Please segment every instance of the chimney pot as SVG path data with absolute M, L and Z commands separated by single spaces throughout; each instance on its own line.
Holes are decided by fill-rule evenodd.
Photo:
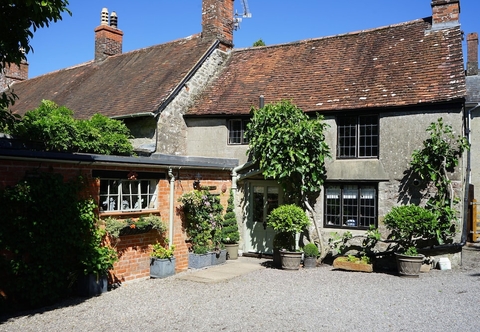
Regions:
M 118 19 L 117 15 L 115 11 L 112 11 L 111 15 L 110 16 L 110 26 L 114 28 L 117 28 L 118 24 Z
M 103 8 L 101 12 L 101 21 L 100 25 L 108 25 L 108 10 L 107 8 Z

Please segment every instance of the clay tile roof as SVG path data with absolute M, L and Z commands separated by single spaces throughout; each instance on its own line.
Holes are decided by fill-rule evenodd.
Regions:
M 188 116 L 235 115 L 248 115 L 252 106 L 258 107 L 259 96 L 264 95 L 266 104 L 284 99 L 290 100 L 305 111 L 324 111 L 403 106 L 449 101 L 465 97 L 466 93 L 460 27 L 452 27 L 439 30 L 430 30 L 431 24 L 427 18 L 405 23 L 364 31 L 279 45 L 242 49 L 233 51 L 224 70 L 214 84 L 209 87 L 188 112 Z
M 19 97 L 12 109 L 16 113 L 23 114 L 27 111 L 38 107 L 42 99 L 52 100 L 73 110 L 75 118 L 88 118 L 97 113 L 112 117 L 157 111 L 169 95 L 212 45 L 212 41 L 204 43 L 198 34 L 191 37 L 110 57 L 102 62 L 91 62 L 54 72 L 12 85 L 13 90 Z

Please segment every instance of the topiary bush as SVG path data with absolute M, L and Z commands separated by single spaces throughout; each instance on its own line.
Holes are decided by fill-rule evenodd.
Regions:
M 289 238 L 288 243 L 288 249 L 286 243 L 283 244 L 287 247 L 283 248 L 291 251 L 295 249 L 295 234 L 303 231 L 310 225 L 310 221 L 305 212 L 301 208 L 294 204 L 285 204 L 287 205 L 282 205 L 276 208 L 271 211 L 267 218 L 267 225 L 271 227 L 276 231 L 283 234 Z
M 228 244 L 234 244 L 239 242 L 240 236 L 236 216 L 234 210 L 234 199 L 233 192 L 230 188 L 230 194 L 226 211 L 224 218 L 223 226 L 222 231 L 222 242 Z
M 318 257 L 319 255 L 319 251 L 317 245 L 316 245 L 313 243 L 309 243 L 305 245 L 303 249 L 305 257 Z

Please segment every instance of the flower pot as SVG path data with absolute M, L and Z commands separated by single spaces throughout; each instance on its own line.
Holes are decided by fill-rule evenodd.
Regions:
M 175 274 L 175 257 L 171 257 L 173 258 L 165 259 L 151 258 L 150 267 L 150 277 L 153 278 L 164 278 Z
M 217 265 L 222 264 L 226 262 L 227 252 L 226 248 L 217 252 L 212 252 L 211 259 L 212 257 L 211 265 Z
M 88 297 L 97 296 L 107 291 L 108 282 L 106 274 L 98 276 L 97 274 L 90 274 L 86 275 L 82 275 L 78 278 L 77 283 L 77 291 L 78 295 L 84 297 Z
M 424 259 L 424 255 L 411 256 L 395 253 L 396 257 L 397 266 L 398 272 L 401 277 L 419 277 L 421 267 Z
M 282 269 L 289 270 L 298 270 L 300 267 L 302 256 L 302 252 L 301 252 L 280 251 L 281 264 L 282 268 Z
M 212 262 L 212 253 L 198 254 L 193 253 L 189 253 L 189 257 L 188 266 L 190 268 L 199 269 L 204 267 L 211 266 Z
M 317 265 L 317 261 L 316 257 L 305 257 L 304 260 L 304 268 L 315 268 Z
M 225 246 L 227 253 L 227 259 L 229 260 L 233 260 L 238 259 L 238 251 L 239 247 L 238 243 L 234 243 L 236 244 L 225 244 Z
M 347 257 L 338 257 L 334 260 L 333 264 L 333 268 L 343 270 L 349 271 L 366 272 L 373 272 L 373 264 L 365 263 L 360 260 L 361 259 L 357 259 L 354 261 L 349 261 Z

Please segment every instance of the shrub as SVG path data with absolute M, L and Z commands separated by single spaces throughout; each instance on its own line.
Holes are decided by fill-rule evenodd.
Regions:
M 153 245 L 151 256 L 158 259 L 169 259 L 173 257 L 174 255 L 175 246 L 173 244 L 169 249 L 166 245 L 162 245 L 161 243 L 157 243 Z
M 240 236 L 236 216 L 234 210 L 234 199 L 233 192 L 234 191 L 230 190 L 230 194 L 226 211 L 224 218 L 223 226 L 222 231 L 222 242 L 224 243 L 231 244 L 238 243 Z
M 319 251 L 317 245 L 316 245 L 313 243 L 309 243 L 304 246 L 303 250 L 306 257 L 318 257 L 319 255 Z

